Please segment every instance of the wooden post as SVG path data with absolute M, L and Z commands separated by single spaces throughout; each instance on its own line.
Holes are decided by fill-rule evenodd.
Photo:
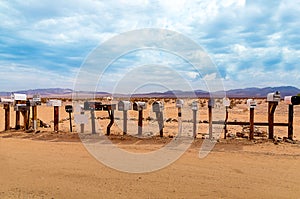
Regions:
M 28 130 L 28 111 L 23 111 L 21 112 L 23 117 L 23 122 L 24 130 Z
M 213 138 L 212 133 L 212 106 L 208 106 L 208 110 L 209 120 L 209 139 L 212 139 Z
M 180 107 L 178 107 L 178 136 L 181 136 L 182 134 L 182 108 Z
M 16 111 L 16 120 L 15 129 L 18 130 L 20 129 L 20 111 Z
M 59 106 L 54 106 L 54 131 L 57 132 L 59 131 Z
M 197 110 L 193 110 L 193 137 L 196 138 L 197 134 Z
M 249 139 L 252 140 L 254 139 L 254 108 L 251 108 L 250 106 L 250 128 Z
M 10 104 L 4 104 L 5 114 L 5 131 L 10 130 Z
M 95 118 L 95 114 L 94 110 L 91 110 L 91 116 L 92 130 L 92 134 L 96 134 Z
M 71 112 L 69 112 L 69 116 L 70 126 L 70 132 L 72 132 L 72 119 Z
M 33 129 L 36 131 L 38 127 L 37 126 L 37 106 L 32 106 L 32 110 L 33 120 L 32 118 L 33 122 Z
M 269 124 L 268 131 L 269 129 L 269 134 L 268 138 L 271 139 L 275 138 L 274 137 L 274 115 L 276 108 L 278 104 L 278 102 L 269 102 L 268 107 L 268 120 Z
M 162 112 L 156 112 L 156 116 L 158 123 L 159 127 L 160 137 L 163 137 L 163 129 L 164 127 L 163 114 Z
M 143 109 L 142 109 L 137 112 L 139 112 L 138 115 L 138 135 L 141 136 L 142 136 L 142 132 L 143 120 Z
M 293 105 L 289 105 L 288 121 L 288 139 L 294 140 L 293 139 L 293 118 L 294 110 L 293 106 L 294 107 Z
M 228 115 L 228 106 L 225 107 L 226 111 L 226 114 L 224 124 L 224 139 L 226 139 L 228 131 L 227 127 Z
M 110 122 L 107 127 L 107 135 L 110 135 L 110 130 L 114 122 L 114 110 L 108 110 L 109 118 L 110 118 Z
M 123 113 L 123 135 L 127 134 L 127 110 L 124 110 Z

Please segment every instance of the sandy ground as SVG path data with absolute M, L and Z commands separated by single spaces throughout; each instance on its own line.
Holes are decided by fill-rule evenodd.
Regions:
M 60 129 L 58 133 L 53 132 L 53 108 L 44 105 L 38 108 L 38 117 L 45 122 L 51 124 L 52 128 L 40 128 L 38 134 L 12 130 L 0 133 L 0 198 L 300 198 L 300 192 L 299 186 L 300 180 L 300 142 L 296 140 L 300 137 L 300 107 L 295 106 L 294 129 L 295 144 L 284 142 L 277 144 L 264 138 L 256 137 L 254 142 L 246 139 L 233 139 L 225 140 L 220 137 L 219 141 L 207 157 L 200 159 L 198 155 L 202 142 L 201 135 L 207 133 L 207 124 L 203 123 L 207 118 L 207 105 L 204 100 L 198 100 L 203 104 L 198 113 L 198 138 L 180 159 L 167 167 L 155 172 L 140 174 L 133 174 L 117 171 L 102 164 L 91 155 L 80 141 L 76 132 L 70 133 L 69 128 L 68 114 L 64 111 L 64 106 L 60 110 Z M 137 112 L 129 110 L 129 136 L 121 136 L 122 126 L 121 112 L 115 111 L 116 121 L 112 128 L 112 134 L 110 138 L 118 147 L 131 152 L 140 153 L 155 151 L 171 141 L 173 135 L 177 134 L 178 125 L 176 121 L 165 123 L 164 138 L 155 137 L 158 133 L 157 121 L 152 120 L 144 121 L 144 135 L 155 136 L 145 139 L 133 137 L 137 131 Z M 229 111 L 229 121 L 247 121 L 249 117 L 249 111 L 244 100 L 235 100 L 235 105 Z M 187 136 L 191 136 L 192 122 L 192 113 L 188 105 L 192 100 L 186 101 L 183 113 L 184 131 Z M 262 122 L 267 121 L 267 103 L 261 99 L 255 112 L 255 121 Z M 104 134 L 109 121 L 106 112 L 97 112 L 97 132 Z M 287 122 L 287 106 L 281 102 L 275 111 L 275 122 Z M 177 111 L 173 100 L 165 102 L 165 119 L 177 119 Z M 275 135 L 282 137 L 287 136 L 287 127 L 275 127 Z M 229 131 L 234 133 L 242 131 L 242 126 L 230 126 Z M 150 110 L 150 105 L 144 114 L 144 118 L 156 116 Z M 11 126 L 14 126 L 14 113 L 11 112 Z M 4 117 L 4 110 L 0 107 L 0 119 Z M 0 130 L 4 129 L 4 119 L 0 123 Z M 262 131 L 267 132 L 267 127 L 258 127 Z

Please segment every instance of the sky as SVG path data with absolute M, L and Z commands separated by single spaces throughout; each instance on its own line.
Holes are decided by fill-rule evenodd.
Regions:
M 116 58 L 106 69 L 104 73 L 98 73 L 96 69 L 84 77 L 97 81 L 96 89 L 100 91 L 112 91 L 137 92 L 175 90 L 200 89 L 207 90 L 207 81 L 215 82 L 220 80 L 225 90 L 238 88 L 255 87 L 295 86 L 300 88 L 300 4 L 299 0 L 274 1 L 262 0 L 229 0 L 225 1 L 213 0 L 181 0 L 163 1 L 137 0 L 133 1 L 125 0 L 113 1 L 81 0 L 45 0 L 41 1 L 35 0 L 20 1 L 8 0 L 0 0 L 0 91 L 10 91 L 40 88 L 74 88 L 83 69 L 95 51 L 108 41 L 112 41 L 123 33 L 147 28 L 162 29 L 175 32 L 199 45 L 209 57 L 216 68 L 210 71 L 199 71 L 187 60 L 170 51 L 151 49 L 145 49 L 127 52 Z M 118 47 L 114 46 L 107 54 L 113 54 Z M 137 35 L 131 40 L 134 44 L 136 40 L 143 35 Z

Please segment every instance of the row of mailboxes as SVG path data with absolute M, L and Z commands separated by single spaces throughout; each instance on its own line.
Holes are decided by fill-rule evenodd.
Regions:
M 116 109 L 116 105 L 114 104 L 103 104 L 100 102 L 84 102 L 84 106 L 83 109 L 86 110 L 92 110 L 99 111 L 114 110 Z

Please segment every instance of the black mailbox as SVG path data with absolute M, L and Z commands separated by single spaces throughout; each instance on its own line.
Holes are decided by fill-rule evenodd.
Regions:
M 115 110 L 116 108 L 116 104 L 103 104 L 102 107 L 103 112 L 104 111 L 109 110 Z
M 292 96 L 291 101 L 293 105 L 300 105 L 300 96 Z
M 65 107 L 65 111 L 68 113 L 72 113 L 73 111 L 73 106 L 71 105 L 66 105 Z

